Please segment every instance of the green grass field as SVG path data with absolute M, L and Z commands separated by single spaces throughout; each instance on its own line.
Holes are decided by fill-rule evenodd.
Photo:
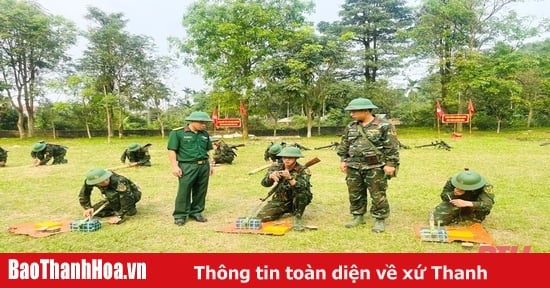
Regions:
M 466 252 L 459 243 L 436 243 L 422 242 L 415 237 L 413 229 L 416 224 L 427 224 L 429 212 L 439 203 L 439 193 L 447 178 L 467 167 L 482 173 L 494 187 L 496 205 L 483 224 L 498 245 L 531 245 L 531 252 L 550 252 L 549 230 L 550 202 L 547 191 L 550 186 L 550 147 L 538 145 L 550 139 L 550 131 L 540 131 L 497 133 L 491 132 L 474 132 L 471 137 L 466 131 L 462 139 L 451 139 L 449 134 L 441 134 L 441 138 L 454 148 L 450 151 L 430 147 L 401 150 L 401 165 L 398 177 L 390 180 L 388 194 L 391 210 L 385 233 L 375 234 L 370 231 L 373 219 L 361 228 L 347 229 L 343 225 L 351 219 L 344 176 L 338 169 L 339 159 L 331 149 L 305 151 L 301 163 L 318 156 L 322 161 L 311 168 L 314 198 L 304 213 L 304 223 L 319 226 L 318 231 L 290 232 L 283 236 L 220 233 L 216 230 L 248 214 L 270 190 L 259 185 L 263 174 L 248 175 L 248 171 L 263 165 L 263 153 L 270 141 L 296 143 L 311 148 L 327 145 L 334 141 L 339 141 L 339 137 L 287 138 L 225 139 L 228 144 L 246 144 L 236 151 L 238 155 L 232 165 L 217 166 L 210 180 L 205 216 L 210 220 L 206 223 L 190 222 L 181 228 L 173 224 L 172 213 L 178 180 L 171 175 L 166 150 L 166 138 L 114 138 L 109 144 L 105 138 L 83 139 L 44 139 L 49 142 L 62 144 L 70 147 L 67 154 L 68 164 L 52 166 L 31 167 L 30 149 L 38 139 L 0 139 L 0 145 L 9 151 L 8 166 L 0 169 L 0 225 L 4 230 L 0 235 L 0 252 L 386 252 Z M 109 168 L 119 166 L 119 158 L 125 147 L 132 142 L 151 143 L 152 167 L 123 169 L 118 171 L 141 186 L 144 195 L 137 206 L 139 214 L 120 225 L 108 225 L 105 220 L 101 229 L 95 232 L 70 232 L 39 238 L 9 233 L 6 228 L 14 224 L 52 220 L 76 220 L 82 218 L 82 209 L 78 203 L 78 193 L 88 170 L 95 167 Z M 399 129 L 401 142 L 412 147 L 429 143 L 439 138 L 437 131 L 410 129 Z M 99 190 L 95 189 L 92 196 L 99 200 Z

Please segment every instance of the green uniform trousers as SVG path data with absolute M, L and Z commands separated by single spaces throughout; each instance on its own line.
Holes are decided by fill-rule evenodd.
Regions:
M 196 215 L 202 213 L 205 208 L 206 196 L 208 188 L 210 172 L 210 166 L 209 162 L 205 160 L 200 164 L 196 164 L 200 162 L 186 163 L 188 162 L 180 162 L 179 166 L 182 171 L 182 175 L 179 179 L 178 189 L 175 204 L 175 208 L 173 214 L 174 219 L 186 218 L 190 215 Z

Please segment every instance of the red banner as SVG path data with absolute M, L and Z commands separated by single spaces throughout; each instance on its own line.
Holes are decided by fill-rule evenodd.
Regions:
M 241 127 L 241 119 L 239 118 L 223 118 L 217 120 L 218 125 L 217 128 L 240 127 Z
M 523 286 L 529 283 L 546 283 L 546 261 L 550 260 L 550 254 L 532 253 L 520 253 L 521 249 L 513 253 L 501 249 L 493 251 L 502 253 L 433 253 L 421 254 L 403 253 L 213 253 L 0 253 L 0 287 L 77 287 L 81 288 L 138 287 L 159 287 L 178 283 L 187 287 L 318 287 L 328 285 L 335 287 L 456 287 L 510 287 Z
M 246 117 L 247 115 L 247 111 L 242 101 L 240 101 L 239 109 L 241 116 Z
M 468 114 L 444 114 L 442 118 L 442 123 L 468 123 L 470 118 Z
M 438 119 L 439 119 L 445 114 L 441 107 L 441 106 L 438 100 L 436 102 L 436 114 Z
M 474 108 L 473 104 L 471 99 L 469 99 L 468 105 L 468 109 L 470 117 L 470 119 L 473 115 L 475 111 Z
M 217 109 L 215 106 L 212 113 L 212 117 L 211 117 L 215 128 L 219 128 L 219 118 L 218 114 Z

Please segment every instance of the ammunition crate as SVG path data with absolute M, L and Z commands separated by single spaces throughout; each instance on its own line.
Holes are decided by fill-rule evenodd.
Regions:
M 257 218 L 241 217 L 239 217 L 236 222 L 236 228 L 239 229 L 253 229 L 257 230 L 261 229 L 261 219 Z
M 448 242 L 448 235 L 446 230 L 442 228 L 437 228 L 433 229 L 427 228 L 422 228 L 424 229 L 420 229 L 420 236 L 422 241 L 437 242 Z
M 90 219 L 92 220 L 84 221 L 80 220 L 72 221 L 70 224 L 70 229 L 71 231 L 92 232 L 99 230 L 101 227 L 101 222 L 97 219 Z

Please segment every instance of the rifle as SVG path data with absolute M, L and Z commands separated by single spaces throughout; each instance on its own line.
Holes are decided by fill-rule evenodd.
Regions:
M 266 197 L 262 198 L 260 198 L 261 202 L 263 202 L 270 198 L 277 190 L 283 181 L 279 181 L 268 193 Z M 321 161 L 318 157 L 316 157 L 308 161 L 304 164 L 305 167 L 309 167 L 318 163 Z
M 263 170 L 267 169 L 268 168 L 272 165 L 274 164 L 272 163 L 268 163 L 270 164 L 265 164 L 265 165 L 254 169 L 248 172 L 248 175 L 251 175 Z
M 439 141 L 435 141 L 429 144 L 419 145 L 420 146 L 415 146 L 415 148 L 429 147 L 432 146 L 438 148 L 444 149 L 450 151 L 452 147 L 444 141 L 442 140 L 437 140 Z
M 338 148 L 339 144 L 338 142 L 333 142 L 329 145 L 319 147 L 315 147 L 314 150 L 317 150 L 329 148 L 332 150 L 336 150 L 334 149 Z
M 307 151 L 308 150 L 312 150 L 308 148 L 297 143 L 295 143 L 290 146 L 293 146 L 298 147 L 299 149 Z M 284 148 L 284 145 L 283 146 Z
M 230 148 L 237 150 L 238 147 L 243 147 L 246 145 L 244 144 L 239 144 L 235 145 L 229 145 Z

